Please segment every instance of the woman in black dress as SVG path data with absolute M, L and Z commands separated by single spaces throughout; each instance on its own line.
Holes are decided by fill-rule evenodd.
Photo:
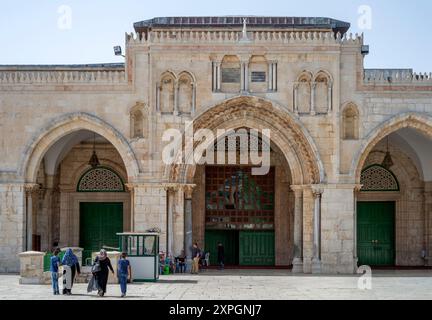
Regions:
M 101 249 L 99 254 L 95 259 L 95 264 L 99 264 L 99 271 L 98 271 L 94 273 L 98 286 L 98 295 L 102 297 L 106 293 L 106 289 L 108 278 L 109 273 L 108 275 L 109 269 L 114 275 L 114 271 L 109 258 L 108 259 L 107 253 L 105 249 Z

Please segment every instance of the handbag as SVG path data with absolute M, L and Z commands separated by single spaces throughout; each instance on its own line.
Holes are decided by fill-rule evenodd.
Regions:
M 101 269 L 100 262 L 97 260 L 96 260 L 92 267 L 91 271 L 92 273 L 96 273 L 100 271 L 101 271 Z

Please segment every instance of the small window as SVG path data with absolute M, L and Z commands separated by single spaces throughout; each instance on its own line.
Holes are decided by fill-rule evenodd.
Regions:
M 251 81 L 254 82 L 266 82 L 266 72 L 260 71 L 254 71 L 252 72 L 251 73 Z
M 240 68 L 223 68 L 222 71 L 222 82 L 225 83 L 240 83 Z

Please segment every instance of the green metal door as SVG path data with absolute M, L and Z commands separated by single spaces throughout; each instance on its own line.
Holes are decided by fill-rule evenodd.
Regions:
M 395 264 L 394 234 L 395 222 L 395 202 L 358 202 L 357 207 L 357 246 L 359 265 L 384 266 L 390 266 Z
M 239 265 L 260 266 L 274 266 L 275 262 L 274 242 L 275 240 L 274 231 L 240 231 L 239 238 Z
M 210 253 L 210 264 L 213 265 L 217 264 L 217 247 L 219 242 L 223 243 L 224 249 L 224 260 L 225 265 L 238 265 L 238 231 L 230 230 L 206 230 L 205 235 L 205 251 Z
M 91 257 L 91 253 L 100 250 L 103 246 L 118 247 L 118 238 L 116 233 L 123 232 L 123 203 L 80 203 L 80 247 L 84 248 L 83 255 L 83 263 L 85 263 L 87 258 Z

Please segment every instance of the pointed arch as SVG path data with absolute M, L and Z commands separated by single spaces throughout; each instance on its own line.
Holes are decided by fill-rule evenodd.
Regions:
M 359 183 L 362 169 L 370 152 L 374 148 L 377 143 L 390 134 L 402 128 L 407 128 L 407 127 L 415 129 L 421 132 L 432 139 L 432 119 L 429 115 L 412 112 L 409 112 L 397 115 L 386 121 L 376 126 L 363 141 L 354 158 L 352 163 L 350 173 L 355 179 L 356 183 Z
M 194 131 L 203 128 L 214 132 L 215 140 L 206 142 L 208 147 L 220 138 L 217 134 L 219 129 L 254 128 L 260 130 L 271 129 L 271 140 L 283 153 L 288 163 L 293 180 L 293 184 L 300 184 L 319 183 L 325 180 L 324 168 L 317 149 L 311 136 L 301 122 L 293 115 L 280 106 L 264 99 L 252 96 L 239 96 L 225 101 L 207 110 L 196 117 L 192 124 Z M 182 161 L 185 148 L 184 141 L 177 145 L 177 160 L 173 162 L 182 164 L 166 165 L 165 170 L 165 179 L 170 182 L 191 183 L 195 172 L 195 165 L 186 164 L 193 154 L 189 153 L 184 156 L 186 161 Z
M 97 116 L 82 112 L 78 112 L 61 116 L 52 120 L 34 135 L 25 148 L 20 162 L 21 164 L 18 171 L 19 175 L 23 177 L 25 181 L 31 183 L 35 182 L 39 166 L 44 156 L 51 146 L 61 138 L 73 132 L 81 130 L 88 130 L 96 133 L 102 136 L 110 142 L 118 151 L 125 165 L 129 181 L 132 181 L 138 177 L 140 170 L 139 164 L 131 147 L 125 138 L 111 125 Z

